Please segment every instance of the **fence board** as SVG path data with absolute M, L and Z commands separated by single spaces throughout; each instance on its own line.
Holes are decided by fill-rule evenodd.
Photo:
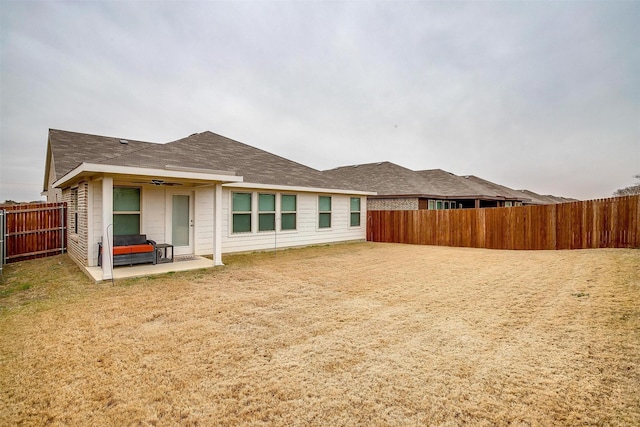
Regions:
M 66 250 L 66 229 L 67 219 L 65 203 L 46 203 L 44 204 L 36 204 L 20 205 L 4 207 L 6 219 L 5 224 L 5 230 L 0 231 L 4 236 L 6 252 L 5 256 L 6 262 L 13 262 L 49 256 L 62 253 Z
M 553 205 L 451 210 L 385 211 L 369 211 L 367 236 L 370 241 L 499 249 L 540 250 L 602 248 L 640 248 L 640 195 L 567 203 Z

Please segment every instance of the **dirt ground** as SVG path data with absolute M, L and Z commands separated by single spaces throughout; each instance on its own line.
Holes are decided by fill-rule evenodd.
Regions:
M 226 267 L 92 285 L 65 256 L 7 266 L 0 292 L 0 425 L 290 425 L 294 426 L 427 425 L 455 426 L 460 425 L 640 425 L 640 250 L 510 251 L 363 243 L 224 257 Z

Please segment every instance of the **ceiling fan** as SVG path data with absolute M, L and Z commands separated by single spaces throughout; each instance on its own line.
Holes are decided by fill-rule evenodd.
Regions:
M 158 186 L 174 186 L 183 185 L 182 183 L 172 182 L 167 182 L 161 179 L 152 179 L 149 181 L 134 181 L 134 183 L 146 184 L 150 184 Z

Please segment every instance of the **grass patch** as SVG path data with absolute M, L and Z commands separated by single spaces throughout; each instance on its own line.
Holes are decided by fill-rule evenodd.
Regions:
M 91 283 L 66 257 L 11 266 L 9 295 L 0 299 L 6 308 L 0 320 L 0 425 L 400 425 L 640 425 L 640 404 L 640 250 L 504 251 L 363 243 L 229 256 L 224 256 L 226 267 L 120 280 L 115 285 Z

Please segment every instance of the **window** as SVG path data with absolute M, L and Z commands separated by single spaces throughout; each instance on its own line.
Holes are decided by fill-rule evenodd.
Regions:
M 319 220 L 318 224 L 319 228 L 331 228 L 331 196 L 319 196 L 318 200 Z
M 439 210 L 443 209 L 443 201 L 438 200 L 440 201 L 436 201 L 436 209 Z
M 436 208 L 435 205 L 435 200 L 429 200 L 428 203 L 428 209 L 430 210 L 434 210 Z
M 233 233 L 251 232 L 251 223 L 252 201 L 252 193 L 233 193 L 232 208 L 233 211 L 232 218 L 233 225 L 232 226 Z
M 76 235 L 78 232 L 78 188 L 72 188 L 71 191 L 71 210 L 73 213 L 73 231 Z
M 296 230 L 296 212 L 297 208 L 296 203 L 296 195 L 281 195 L 281 230 Z
M 513 202 L 511 201 L 505 201 L 505 205 L 503 206 L 507 207 L 511 207 L 513 206 Z
M 360 206 L 361 204 L 361 199 L 352 197 L 350 200 L 350 224 L 352 227 L 356 227 L 360 226 L 361 218 L 361 214 L 360 216 L 361 210 Z
M 259 221 L 258 231 L 275 231 L 275 194 L 259 194 L 258 199 L 258 209 L 259 213 L 258 217 Z
M 124 187 L 114 187 L 113 192 L 113 235 L 119 235 L 140 234 L 140 188 Z

